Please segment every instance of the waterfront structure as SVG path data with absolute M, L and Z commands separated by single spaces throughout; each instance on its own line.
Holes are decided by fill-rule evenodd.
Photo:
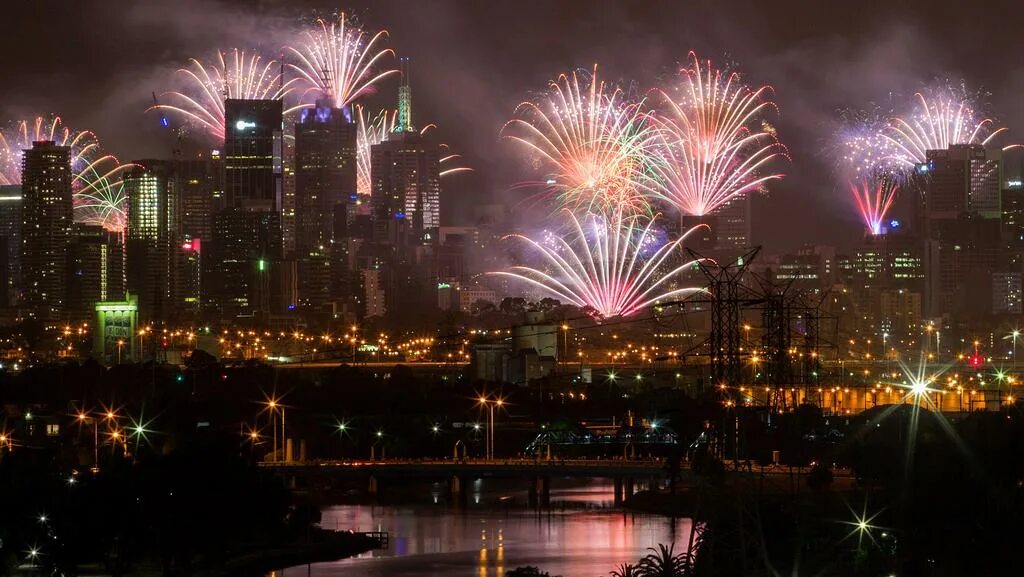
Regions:
M 126 293 L 124 300 L 99 302 L 95 306 L 95 327 L 93 333 L 93 352 L 96 357 L 107 361 L 120 363 L 137 360 L 136 353 L 136 338 L 138 323 L 138 309 L 136 296 Z

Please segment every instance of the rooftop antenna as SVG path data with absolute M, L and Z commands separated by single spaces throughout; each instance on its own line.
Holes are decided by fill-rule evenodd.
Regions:
M 412 123 L 412 103 L 411 105 L 412 92 L 410 84 L 410 66 L 408 57 L 402 57 L 400 60 L 400 66 L 402 82 L 398 90 L 398 118 L 393 132 L 414 132 L 415 129 Z

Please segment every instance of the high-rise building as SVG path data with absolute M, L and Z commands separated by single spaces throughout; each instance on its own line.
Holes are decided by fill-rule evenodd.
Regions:
M 279 211 L 282 205 L 283 104 L 281 100 L 252 100 L 226 99 L 225 104 L 225 140 L 223 152 L 226 203 L 229 208 L 274 212 Z
M 352 120 L 348 109 L 333 108 L 326 101 L 318 101 L 315 108 L 303 110 L 295 127 L 295 178 L 296 246 L 300 254 L 321 247 L 329 247 L 335 238 L 335 219 L 336 207 L 355 203 L 357 189 L 356 146 L 357 126 Z
M 68 253 L 73 219 L 72 182 L 69 147 L 59 146 L 51 141 L 37 141 L 24 153 L 22 169 L 22 190 L 21 265 L 22 269 L 23 301 L 28 315 L 46 321 L 57 321 L 63 312 L 66 297 Z
M 197 318 L 201 311 L 203 295 L 202 275 L 203 271 L 202 250 L 202 238 L 187 238 L 176 248 L 176 282 L 175 293 L 180 310 L 183 315 L 190 318 Z
M 714 211 L 716 244 L 716 248 L 720 249 L 737 250 L 747 249 L 751 244 L 751 210 L 752 200 L 749 194 L 745 193 L 729 200 Z
M 399 91 L 399 111 L 396 126 L 385 141 L 371 148 L 372 205 L 375 222 L 375 240 L 396 245 L 414 244 L 435 245 L 440 224 L 440 165 L 441 151 L 438 145 L 415 129 L 412 123 L 411 92 L 406 69 L 402 86 Z
M 204 299 L 208 298 L 211 306 L 224 317 L 248 317 L 269 312 L 272 304 L 272 275 L 276 274 L 281 259 L 282 241 L 279 218 L 274 213 L 263 211 L 249 211 L 238 208 L 229 208 L 217 214 L 214 223 L 214 244 L 207 253 L 212 265 L 209 269 L 207 287 L 204 293 Z
M 180 215 L 181 233 L 183 238 L 191 240 L 198 239 L 211 240 L 214 213 L 224 206 L 218 206 L 218 201 L 223 205 L 223 167 L 220 160 L 209 158 L 175 161 L 174 172 L 175 186 L 180 203 Z
M 20 275 L 20 269 L 22 206 L 23 201 L 21 185 L 5 185 L 0 187 L 0 306 L 7 306 L 16 304 L 21 285 L 19 281 Z
M 992 313 L 989 299 L 977 295 L 991 295 L 993 273 L 1005 269 L 1007 262 L 1001 221 L 1002 155 L 1000 149 L 974 145 L 952 145 L 947 150 L 927 150 L 927 162 L 918 166 L 915 172 L 924 177 L 926 235 L 924 257 L 927 280 L 925 294 L 925 309 L 930 317 L 950 316 L 962 320 Z
M 180 237 L 180 209 L 178 192 L 175 188 L 174 165 L 171 161 L 151 160 L 140 160 L 125 174 L 124 181 L 128 204 L 128 218 L 126 247 L 127 255 L 127 290 L 138 296 L 139 313 L 144 322 L 165 322 L 177 312 L 174 290 L 175 266 L 175 249 Z
M 67 310 L 69 319 L 76 322 L 88 322 L 94 317 L 95 305 L 99 302 L 124 298 L 125 293 L 124 274 L 124 250 L 123 239 L 120 233 L 108 231 L 101 226 L 76 223 L 73 226 L 73 236 L 69 251 L 69 274 Z
M 225 208 L 215 213 L 211 243 L 204 244 L 209 264 L 206 294 L 212 307 L 227 316 L 245 316 L 270 312 L 271 274 L 278 269 L 282 258 L 283 154 L 283 105 L 281 100 L 249 100 L 227 99 L 225 103 L 225 142 L 223 153 L 225 196 Z

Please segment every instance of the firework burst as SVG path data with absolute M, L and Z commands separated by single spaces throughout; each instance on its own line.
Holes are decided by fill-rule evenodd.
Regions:
M 663 161 L 653 165 L 655 169 L 649 188 L 654 194 L 673 204 L 683 213 L 696 216 L 707 215 L 737 196 L 760 189 L 768 182 L 782 178 L 783 174 L 767 170 L 774 158 L 788 156 L 785 147 L 777 140 L 774 129 L 763 118 L 766 112 L 776 108 L 770 97 L 772 89 L 766 85 L 753 89 L 743 83 L 737 73 L 714 69 L 710 60 L 702 63 L 692 51 L 689 66 L 681 71 L 682 85 L 676 97 L 661 91 L 668 110 L 664 118 L 659 118 Z
M 362 29 L 351 25 L 344 12 L 339 12 L 337 18 L 326 21 L 321 18 L 313 29 L 303 32 L 300 47 L 288 47 L 289 51 L 296 56 L 298 63 L 289 65 L 298 75 L 307 92 L 317 92 L 321 98 L 329 99 L 338 108 L 349 106 L 360 96 L 370 91 L 378 81 L 399 71 L 392 69 L 378 70 L 384 58 L 395 55 L 391 49 L 379 49 L 378 44 L 388 37 L 387 31 L 380 31 L 371 36 Z
M 550 170 L 546 183 L 547 191 L 557 198 L 563 207 L 575 210 L 586 210 L 601 213 L 622 207 L 633 213 L 648 213 L 650 209 L 646 198 L 639 189 L 638 182 L 652 158 L 651 151 L 656 143 L 656 132 L 643 108 L 643 101 L 627 102 L 622 91 L 599 80 L 596 65 L 591 73 L 564 74 L 549 84 L 548 97 L 538 102 L 522 102 L 515 110 L 516 117 L 506 123 L 502 130 L 503 135 L 521 143 L 538 156 Z
M 146 110 L 165 110 L 180 116 L 188 123 L 201 129 L 216 141 L 223 140 L 225 124 L 224 99 L 282 99 L 296 87 L 298 78 L 283 82 L 279 64 L 274 59 L 263 59 L 260 55 L 237 49 L 229 51 L 218 51 L 216 59 L 209 65 L 195 58 L 191 59 L 188 67 L 179 69 L 178 74 L 184 79 L 184 88 L 180 91 L 165 92 L 162 97 L 172 100 L 168 104 L 158 103 Z M 287 109 L 286 113 L 294 112 L 301 105 Z
M 882 177 L 876 178 L 863 178 L 858 182 L 850 182 L 850 189 L 862 219 L 869 234 L 877 235 L 882 233 L 882 227 L 887 214 L 896 198 L 898 186 L 893 179 Z
M 382 110 L 374 114 L 369 113 L 364 107 L 356 104 L 358 126 L 357 141 L 357 194 L 362 195 L 370 195 L 372 190 L 371 171 L 371 147 L 385 141 L 388 135 L 394 128 L 397 116 L 397 110 Z
M 124 190 L 123 176 L 125 171 L 135 165 L 129 164 L 122 164 L 112 155 L 105 155 L 95 159 L 74 175 L 73 184 L 74 218 L 76 222 L 103 226 L 106 230 L 121 232 L 126 228 L 126 211 L 127 197 Z
M 61 146 L 68 146 L 71 150 L 72 171 L 81 171 L 99 151 L 99 144 L 95 134 L 90 131 L 73 131 L 66 127 L 59 116 L 45 117 L 39 116 L 33 119 L 14 122 L 8 131 L 0 132 L 0 185 L 20 184 L 21 178 L 23 151 L 31 148 L 34 141 L 52 141 Z
M 682 272 L 692 267 L 695 261 L 679 264 L 667 272 L 663 269 L 693 229 L 674 241 L 659 244 L 654 226 L 656 218 L 629 214 L 620 209 L 605 215 L 587 214 L 582 221 L 568 209 L 564 211 L 569 221 L 570 235 L 553 235 L 544 242 L 539 242 L 522 235 L 510 236 L 524 242 L 540 256 L 544 267 L 513 266 L 508 272 L 494 272 L 489 274 L 517 279 L 537 287 L 554 296 L 582 308 L 591 308 L 601 317 L 629 316 L 654 303 L 699 292 L 699 288 L 672 288 L 672 284 Z
M 1005 131 L 1006 127 L 997 127 L 992 119 L 983 117 L 979 111 L 974 99 L 961 90 L 946 87 L 932 90 L 927 94 L 919 92 L 914 95 L 915 105 L 910 115 L 892 117 L 881 133 L 894 150 L 888 157 L 906 171 L 913 168 L 915 164 L 927 162 L 927 150 L 943 150 L 957 144 L 974 144 L 987 145 L 995 137 Z

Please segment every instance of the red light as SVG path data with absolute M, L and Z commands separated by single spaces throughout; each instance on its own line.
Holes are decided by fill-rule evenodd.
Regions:
M 968 362 L 971 367 L 980 367 L 983 363 L 983 359 L 980 354 L 976 353 L 969 357 Z
M 188 250 L 192 250 L 192 243 L 188 242 L 184 242 L 182 246 L 182 249 L 188 251 Z

